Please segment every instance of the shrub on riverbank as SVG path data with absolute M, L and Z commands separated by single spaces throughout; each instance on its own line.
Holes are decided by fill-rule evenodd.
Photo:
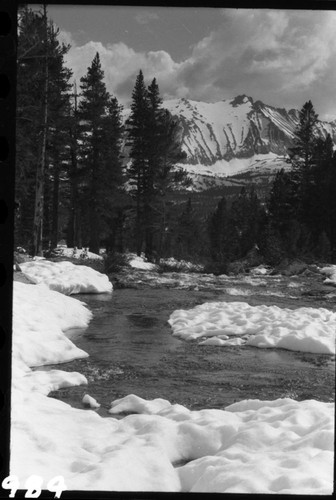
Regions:
M 108 274 L 121 271 L 124 268 L 129 266 L 127 255 L 119 252 L 112 251 L 107 254 L 104 258 L 104 271 L 107 275 Z

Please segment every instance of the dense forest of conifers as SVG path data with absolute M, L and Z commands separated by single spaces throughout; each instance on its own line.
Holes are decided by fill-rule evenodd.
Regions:
M 174 201 L 174 189 L 190 186 L 190 180 L 184 170 L 173 168 L 185 159 L 181 146 L 178 120 L 163 108 L 158 85 L 155 77 L 147 87 L 141 69 L 135 79 L 129 118 L 123 123 L 121 105 L 106 89 L 104 74 L 98 52 L 78 85 L 70 83 L 73 72 L 65 66 L 64 59 L 70 47 L 60 43 L 58 30 L 49 20 L 45 6 L 39 13 L 26 6 L 19 9 L 17 80 L 16 195 L 15 247 L 24 247 L 31 255 L 40 255 L 57 246 L 59 239 L 64 239 L 69 247 L 87 247 L 95 253 L 103 246 L 112 254 L 128 251 L 143 252 L 150 261 L 172 256 L 204 263 L 213 271 L 224 272 L 230 262 L 246 258 L 254 249 L 266 264 L 275 265 L 286 257 L 336 262 L 336 158 L 331 137 L 317 139 L 315 132 L 317 117 L 311 101 L 304 103 L 292 148 L 288 152 L 289 170 L 278 172 L 267 200 L 262 203 L 251 185 L 233 199 L 221 198 L 214 213 L 200 216 L 187 192 L 184 203 Z

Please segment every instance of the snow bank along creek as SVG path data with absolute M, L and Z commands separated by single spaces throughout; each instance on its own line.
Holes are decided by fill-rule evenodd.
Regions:
M 218 339 L 225 342 L 230 317 L 217 313 L 208 318 L 201 304 L 223 301 L 223 287 L 219 291 L 208 282 L 208 290 L 184 290 L 175 283 L 174 290 L 117 290 L 99 295 L 80 295 L 75 299 L 49 289 L 55 285 L 59 291 L 92 290 L 104 292 L 111 287 L 103 274 L 90 273 L 90 279 L 84 279 L 85 269 L 45 262 L 33 267 L 31 275 L 38 286 L 14 282 L 11 442 L 10 473 L 17 475 L 22 485 L 31 474 L 42 476 L 46 481 L 61 474 L 69 490 L 234 492 L 251 493 L 331 494 L 333 486 L 334 408 L 331 402 L 334 383 L 330 355 L 289 352 L 282 349 L 262 349 L 246 345 L 199 345 L 197 339 L 186 342 L 180 339 L 181 325 L 185 336 L 205 330 L 222 328 Z M 320 350 L 329 348 L 330 320 L 327 312 L 315 310 L 322 342 L 305 343 L 305 338 L 314 337 L 314 332 L 307 325 L 307 315 L 302 311 L 300 325 L 304 336 L 295 341 Z M 247 309 L 242 319 L 252 318 L 247 305 L 267 302 L 265 295 L 252 292 L 254 284 L 241 285 L 246 303 L 237 302 L 237 288 L 226 288 L 225 302 L 231 301 L 232 311 Z M 294 338 L 293 318 L 287 310 L 284 316 L 278 311 L 284 330 L 279 330 L 277 339 Z M 103 405 L 96 411 L 73 408 L 86 392 L 93 396 Z M 66 396 L 48 397 L 55 390 L 77 385 L 81 393 Z M 167 319 L 175 314 L 184 324 L 168 326 Z M 86 299 L 91 312 L 77 299 Z M 72 407 L 60 399 L 71 399 Z M 298 306 L 304 305 L 297 292 Z M 105 411 L 106 419 L 99 415 L 98 411 Z M 118 335 L 126 341 L 119 343 Z
M 330 355 L 319 355 L 281 349 L 261 349 L 250 346 L 226 346 L 198 345 L 203 340 L 187 341 L 172 335 L 172 327 L 167 323 L 176 310 L 183 309 L 191 314 L 195 307 L 209 301 L 217 301 L 221 296 L 215 293 L 167 289 L 122 289 L 113 291 L 113 295 L 108 297 L 101 295 L 81 296 L 93 313 L 93 318 L 86 331 L 73 340 L 77 346 L 90 354 L 89 358 L 77 360 L 62 367 L 67 370 L 76 370 L 85 375 L 89 381 L 89 393 L 101 403 L 99 414 L 106 415 L 112 398 L 118 398 L 133 393 L 146 399 L 164 397 L 175 403 L 183 404 L 192 409 L 221 408 L 236 401 L 247 398 L 271 399 L 288 396 L 300 399 L 314 398 L 323 401 L 332 401 L 334 388 L 333 375 L 334 364 Z M 84 388 L 73 387 L 52 395 L 80 408 Z M 227 296 L 228 304 L 236 301 L 237 297 Z

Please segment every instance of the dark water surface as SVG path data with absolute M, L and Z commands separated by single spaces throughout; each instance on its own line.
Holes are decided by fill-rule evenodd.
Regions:
M 286 307 L 297 307 L 309 305 L 317 307 L 322 305 L 303 302 L 293 304 L 293 299 L 259 296 L 255 287 L 251 296 L 235 296 L 214 290 L 207 291 L 145 288 L 141 289 L 115 289 L 112 294 L 90 295 L 79 295 L 79 299 L 87 303 L 94 316 L 88 328 L 83 332 L 72 332 L 70 337 L 78 347 L 89 353 L 90 357 L 61 365 L 58 369 L 80 372 L 87 377 L 89 385 L 56 391 L 50 395 L 59 398 L 76 407 L 82 407 L 81 399 L 86 392 L 103 405 L 98 412 L 105 417 L 111 401 L 129 394 L 135 394 L 146 399 L 164 398 L 174 403 L 180 403 L 191 409 L 212 408 L 222 408 L 236 401 L 249 398 L 270 399 L 289 397 L 299 400 L 312 398 L 324 401 L 334 401 L 334 358 L 327 355 L 316 355 L 276 349 L 262 349 L 245 346 L 237 347 L 199 346 L 193 342 L 185 342 L 172 336 L 168 320 L 171 313 L 177 309 L 187 309 L 208 301 L 246 301 L 252 305 L 271 303 Z

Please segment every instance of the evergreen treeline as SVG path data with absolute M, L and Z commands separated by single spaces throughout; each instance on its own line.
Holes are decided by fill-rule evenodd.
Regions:
M 32 255 L 39 255 L 49 248 L 55 248 L 59 239 L 65 239 L 69 247 L 87 247 L 97 254 L 102 244 L 109 251 L 135 250 L 139 254 L 144 251 L 149 260 L 161 255 L 166 245 L 166 226 L 169 215 L 168 195 L 177 183 L 187 185 L 188 180 L 184 171 L 175 171 L 173 167 L 186 156 L 181 150 L 181 136 L 177 121 L 163 108 L 158 85 L 155 79 L 146 87 L 141 69 L 136 80 L 132 97 L 131 114 L 125 128 L 122 122 L 122 108 L 115 97 L 110 95 L 106 88 L 103 71 L 98 52 L 80 82 L 79 91 L 76 84 L 70 85 L 72 73 L 64 64 L 64 58 L 70 47 L 58 42 L 58 31 L 48 19 L 45 6 L 40 13 L 25 6 L 19 10 L 18 61 L 18 74 L 16 192 L 17 209 L 15 235 L 16 246 L 25 247 Z M 130 161 L 127 166 L 122 165 L 126 137 Z
M 289 152 L 289 162 L 292 168 L 288 171 L 280 171 L 276 177 L 268 204 L 268 224 L 267 231 L 279 257 L 283 255 L 290 258 L 297 257 L 308 259 L 317 259 L 334 262 L 336 258 L 336 155 L 333 150 L 333 142 L 329 134 L 324 138 L 318 138 L 316 132 L 317 115 L 311 102 L 306 102 L 300 112 L 300 120 L 297 128 L 293 146 Z M 266 252 L 268 242 L 266 238 Z
M 158 256 L 162 254 L 167 214 L 167 194 L 178 184 L 188 185 L 188 178 L 184 172 L 172 170 L 175 164 L 182 161 L 186 156 L 181 149 L 181 139 L 177 122 L 168 111 L 161 108 L 162 102 L 155 77 L 150 85 L 146 88 L 142 71 L 139 71 L 132 96 L 131 113 L 126 125 L 131 164 L 128 170 L 130 193 L 136 203 L 135 216 L 134 220 L 135 226 L 134 230 L 137 254 L 140 255 L 143 248 L 147 259 L 154 260 L 154 254 Z
M 34 254 L 42 252 L 41 244 L 44 234 L 54 242 L 58 224 L 56 214 L 66 202 L 61 194 L 66 158 L 66 123 L 69 117 L 69 96 L 70 88 L 69 81 L 71 73 L 64 65 L 64 56 L 70 48 L 59 43 L 57 30 L 48 21 L 45 7 L 42 13 L 35 13 L 27 7 L 22 7 L 19 11 L 19 20 L 17 77 L 16 164 L 16 199 L 19 205 L 15 229 L 16 241 L 23 246 L 28 246 Z
M 289 153 L 289 169 L 278 171 L 268 200 L 261 202 L 254 189 L 244 189 L 233 199 L 222 198 L 213 214 L 206 215 L 196 207 L 191 197 L 181 204 L 174 196 L 175 187 L 187 187 L 190 182 L 185 172 L 174 168 L 186 158 L 181 148 L 181 130 L 177 120 L 163 107 L 156 78 L 146 87 L 143 72 L 139 71 L 131 98 L 131 113 L 123 125 L 121 104 L 106 89 L 104 74 L 98 52 L 77 86 L 70 83 L 72 72 L 65 66 L 64 59 L 70 47 L 60 43 L 58 29 L 48 20 L 46 7 L 40 13 L 25 6 L 19 9 L 17 103 L 16 201 L 18 206 L 15 229 L 15 243 L 35 255 L 55 247 L 60 239 L 65 239 L 69 247 L 87 247 L 98 254 L 100 246 L 105 246 L 108 252 L 137 251 L 153 261 L 160 257 L 172 257 L 207 263 L 214 271 L 225 272 L 231 262 L 257 258 L 268 264 L 275 265 L 285 258 L 317 259 L 336 262 L 336 158 L 331 137 L 319 138 L 316 132 L 317 116 L 310 100 L 303 106 L 293 145 Z
M 259 257 L 266 263 L 272 265 L 279 264 L 282 260 L 299 258 L 308 261 L 318 260 L 336 262 L 336 155 L 333 150 L 333 142 L 329 134 L 323 139 L 316 134 L 317 115 L 311 102 L 306 102 L 300 112 L 299 121 L 288 160 L 292 168 L 278 171 L 269 197 L 263 207 L 252 189 L 249 193 L 244 189 L 229 207 L 224 197 L 219 203 L 216 210 L 209 220 L 209 234 L 213 261 L 225 269 L 228 263 L 246 257 L 253 249 L 257 249 Z

